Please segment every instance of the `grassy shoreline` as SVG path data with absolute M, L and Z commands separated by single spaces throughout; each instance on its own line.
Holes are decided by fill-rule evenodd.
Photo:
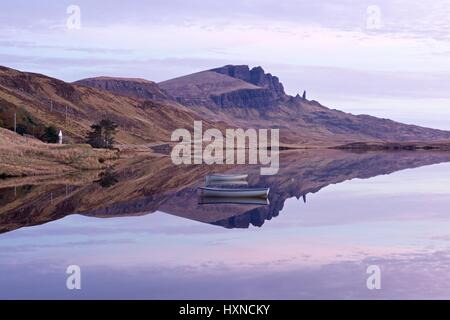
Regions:
M 35 139 L 21 136 L 10 131 L 0 128 L 0 178 L 22 177 L 44 175 L 54 175 L 70 173 L 85 170 L 97 170 L 106 168 L 119 158 L 119 152 L 115 150 L 94 149 L 90 146 L 85 144 L 61 145 L 51 144 L 47 144 Z

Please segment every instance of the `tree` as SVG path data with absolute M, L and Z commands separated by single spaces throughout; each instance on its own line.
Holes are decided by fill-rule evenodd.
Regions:
M 108 119 L 100 121 L 100 125 L 102 128 L 105 145 L 106 148 L 111 149 L 112 149 L 115 143 L 115 135 L 117 132 L 117 124 L 116 124 L 112 121 Z
M 88 134 L 87 139 L 87 143 L 91 145 L 92 147 L 97 148 L 101 148 L 112 149 L 115 143 L 115 135 L 117 132 L 117 125 L 112 120 L 108 119 L 104 119 L 99 122 L 92 125 L 91 130 Z
M 102 138 L 102 130 L 99 124 L 94 124 L 91 126 L 91 130 L 88 134 L 87 139 L 87 143 L 91 145 L 92 147 L 97 148 L 101 148 L 103 147 Z
M 50 127 L 46 127 L 43 135 L 42 138 L 43 141 L 49 143 L 57 143 L 59 139 L 58 134 L 58 130 L 53 126 L 48 126 Z
M 98 182 L 102 188 L 108 188 L 114 185 L 118 182 L 118 178 L 117 174 L 113 169 L 109 167 L 100 175 L 100 179 L 95 182 Z

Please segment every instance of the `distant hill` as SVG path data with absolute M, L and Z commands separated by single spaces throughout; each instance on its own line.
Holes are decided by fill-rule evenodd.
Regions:
M 265 72 L 261 67 L 251 68 L 245 65 L 237 66 L 229 65 L 157 83 L 142 79 L 101 77 L 86 79 L 70 83 L 38 74 L 23 72 L 0 66 L 0 126 L 12 128 L 13 114 L 17 114 L 18 123 L 25 128 L 25 133 L 33 135 L 44 127 L 50 125 L 62 129 L 68 142 L 82 142 L 91 124 L 103 118 L 109 118 L 120 124 L 117 140 L 120 144 L 144 144 L 170 141 L 172 131 L 178 128 L 192 128 L 194 120 L 203 120 L 205 128 L 214 127 L 222 130 L 226 128 L 280 128 L 281 144 L 299 147 L 348 145 L 353 143 L 422 142 L 450 141 L 450 132 L 411 125 L 365 115 L 355 115 L 328 108 L 315 101 L 308 100 L 302 96 L 291 96 L 286 94 L 282 84 L 277 77 Z
M 5 67 L 0 67 L 0 126 L 13 129 L 14 113 L 17 113 L 17 126 L 23 126 L 24 133 L 34 135 L 46 126 L 53 125 L 63 131 L 65 141 L 72 142 L 83 142 L 86 134 L 93 123 L 104 118 L 108 118 L 116 122 L 119 126 L 116 140 L 120 144 L 144 144 L 170 140 L 172 131 L 178 128 L 192 127 L 194 120 L 202 120 L 196 113 L 172 100 L 144 99 L 125 97 L 127 96 L 112 93 L 105 90 L 69 83 L 39 74 L 23 72 Z M 134 82 L 139 82 L 147 88 L 158 88 L 150 82 L 135 79 Z M 133 91 L 135 96 L 144 95 L 143 91 Z M 108 84 L 118 82 L 107 80 Z M 108 85 L 108 90 L 116 88 Z M 206 126 L 213 126 L 205 121 Z
M 148 100 L 152 99 L 165 100 L 169 99 L 168 95 L 161 90 L 158 85 L 151 81 L 143 79 L 131 78 L 95 77 L 97 78 L 91 78 L 79 80 L 74 83 L 80 85 L 109 91 L 118 95 L 134 98 Z
M 177 78 L 159 83 L 160 87 L 179 101 L 213 120 L 218 119 L 226 120 L 234 124 L 261 127 L 279 127 L 284 142 L 295 144 L 331 144 L 354 141 L 389 141 L 393 142 L 450 140 L 450 132 L 403 124 L 386 119 L 382 119 L 366 115 L 355 115 L 328 108 L 315 101 L 310 101 L 299 95 L 295 97 L 285 94 L 283 86 L 277 77 L 267 73 L 260 67 L 251 69 L 245 65 L 228 65 L 222 67 Z

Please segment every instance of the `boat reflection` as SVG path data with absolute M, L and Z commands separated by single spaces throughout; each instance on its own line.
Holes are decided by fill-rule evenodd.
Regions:
M 268 205 L 270 204 L 268 199 L 261 198 L 257 197 L 225 197 L 221 198 L 215 197 L 203 197 L 205 196 L 201 197 L 200 198 L 198 203 L 201 205 L 214 204 L 216 205 L 221 204 L 234 204 L 241 205 L 239 204 L 256 205 L 262 205 L 260 206 Z

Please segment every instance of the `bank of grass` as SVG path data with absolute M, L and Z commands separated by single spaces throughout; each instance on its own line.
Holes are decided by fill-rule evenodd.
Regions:
M 36 139 L 21 136 L 3 128 L 0 128 L 0 177 L 4 178 L 11 177 L 18 177 L 38 175 L 45 175 L 62 174 L 84 170 L 90 170 L 103 169 L 111 165 L 114 160 L 118 159 L 118 152 L 114 150 L 93 149 L 91 146 L 85 144 L 67 145 L 46 144 Z

